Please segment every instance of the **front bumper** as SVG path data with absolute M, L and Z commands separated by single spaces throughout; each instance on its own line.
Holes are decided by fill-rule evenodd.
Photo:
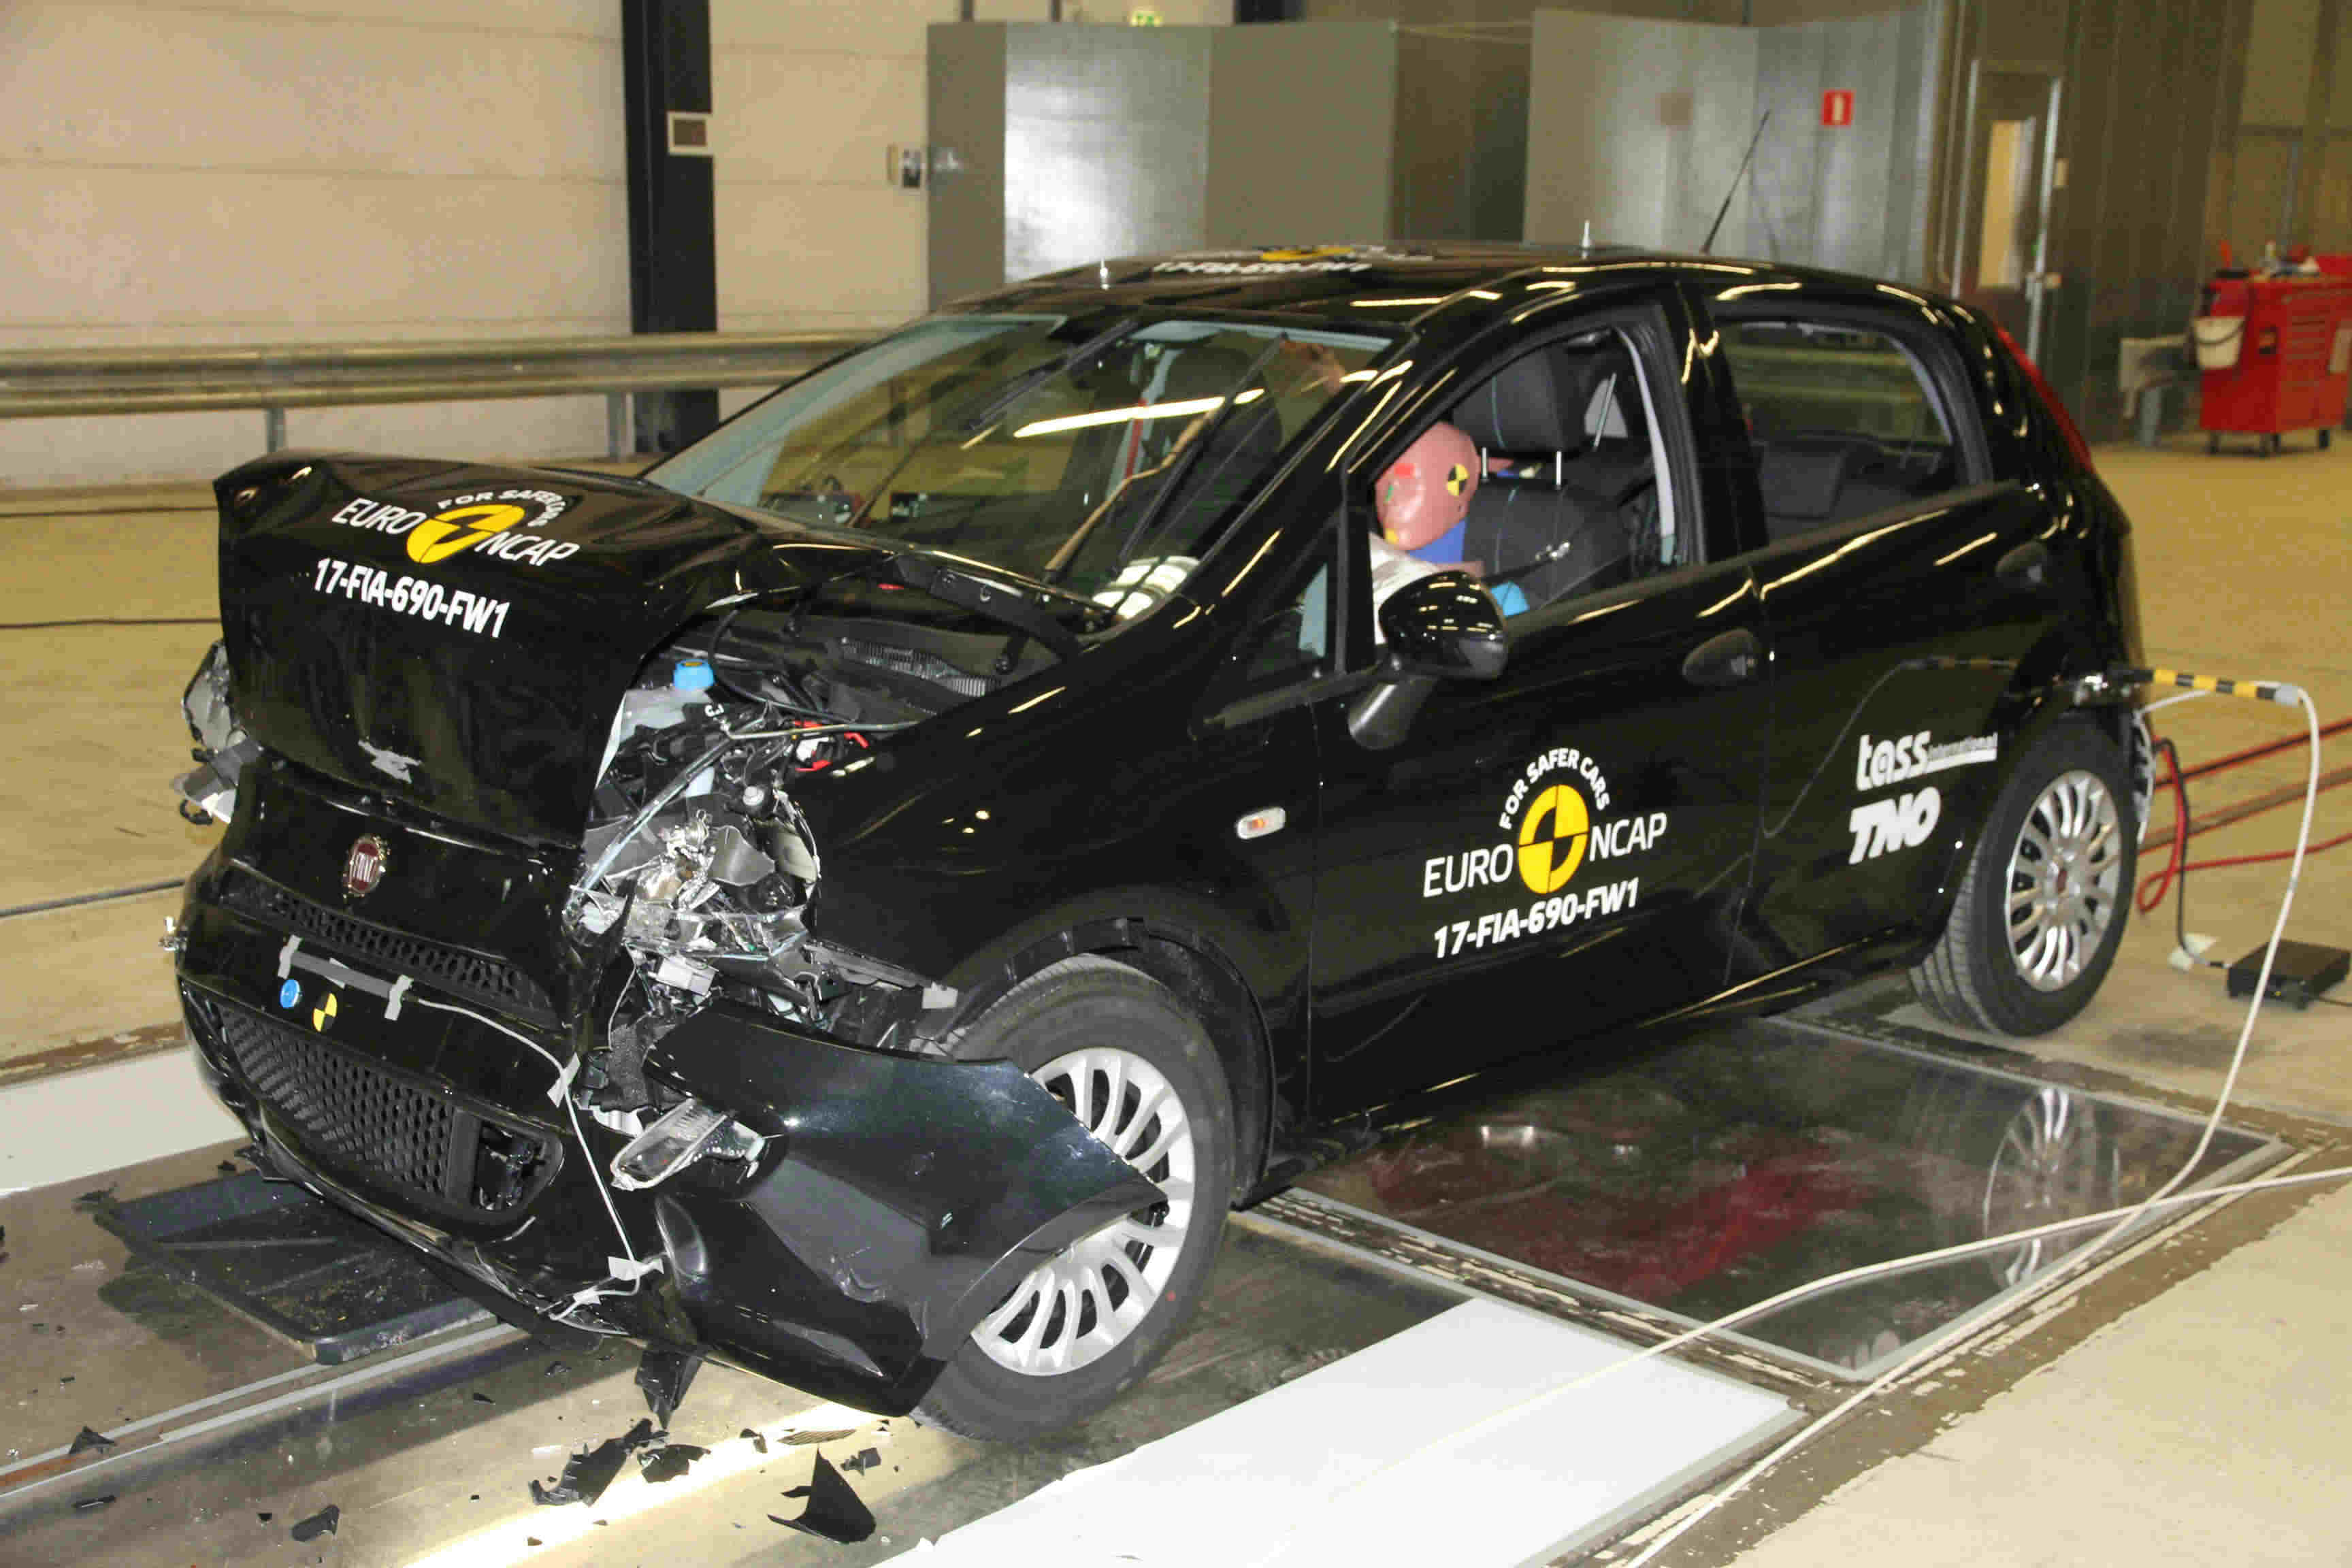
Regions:
M 889 1415 L 910 1410 L 983 1315 L 1045 1256 L 1161 1194 L 1010 1063 L 957 1063 L 853 1047 L 731 1004 L 716 1004 L 663 1037 L 646 1062 L 649 1075 L 726 1110 L 768 1140 L 756 1161 L 698 1163 L 646 1192 L 611 1192 L 601 1173 L 625 1140 L 549 1099 L 569 1044 L 550 1027 L 361 953 L 341 952 L 222 900 L 224 879 L 257 874 L 217 857 L 190 883 L 178 963 L 187 1021 L 209 1079 L 278 1171 L 542 1316 L 598 1285 L 611 1291 L 572 1316 L 673 1348 L 697 1349 L 825 1398 Z M 612 1260 L 625 1252 L 662 1265 L 629 1289 L 614 1283 Z

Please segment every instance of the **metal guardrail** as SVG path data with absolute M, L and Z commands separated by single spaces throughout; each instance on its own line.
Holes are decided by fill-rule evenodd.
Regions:
M 78 350 L 0 351 L 0 419 L 251 409 L 263 411 L 268 449 L 284 447 L 284 412 L 299 408 L 589 395 L 606 396 L 609 455 L 623 457 L 632 446 L 627 399 L 638 392 L 774 385 L 795 378 L 873 334 L 796 333 L 678 333 L 608 337 Z

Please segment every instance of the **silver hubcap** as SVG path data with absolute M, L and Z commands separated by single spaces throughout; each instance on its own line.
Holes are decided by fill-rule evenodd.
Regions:
M 2045 992 L 2060 990 L 2081 975 L 2116 917 L 2121 861 L 2119 815 L 2107 787 L 2095 774 L 2076 769 L 2045 786 L 2029 813 L 2009 861 L 2007 914 L 2009 945 L 2019 973 L 2032 987 Z
M 2093 1107 L 2063 1088 L 2042 1087 L 2012 1116 L 1989 1171 L 1981 1214 L 1984 1235 L 1995 1236 L 2110 1207 L 2116 1184 L 2118 1153 L 2105 1146 Z M 2085 1241 L 2088 1234 L 2035 1238 L 1995 1258 L 1995 1267 L 2005 1284 L 2017 1284 Z
M 1196 1154 L 1192 1119 L 1169 1080 L 1144 1058 L 1114 1047 L 1068 1052 L 1030 1075 L 1060 1100 L 1087 1130 L 1160 1187 L 1168 1201 L 1123 1216 L 1068 1247 L 1034 1269 L 973 1331 L 974 1342 L 999 1365 L 1029 1375 L 1055 1375 L 1087 1366 L 1125 1342 L 1149 1315 L 1176 1267 L 1192 1215 Z

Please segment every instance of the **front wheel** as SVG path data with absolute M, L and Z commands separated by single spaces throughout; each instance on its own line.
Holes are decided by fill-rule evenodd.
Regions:
M 1234 1184 L 1234 1119 L 1223 1074 L 1212 1041 L 1170 991 L 1141 973 L 1103 958 L 1082 954 L 1053 964 L 1014 988 L 956 1041 L 955 1055 L 965 1059 L 1010 1058 L 1060 1100 L 1091 1133 L 1160 1187 L 1165 1201 L 1122 1216 L 1041 1263 L 991 1308 L 916 1410 L 917 1418 L 973 1438 L 1026 1440 L 1087 1418 L 1117 1398 L 1149 1372 L 1192 1314 L 1206 1285 Z
M 1960 1026 L 2019 1037 L 2044 1034 L 2069 1021 L 2087 1005 L 2113 963 L 2135 882 L 2137 831 L 2129 769 L 2117 747 L 2088 721 L 2070 720 L 2054 726 L 2021 762 L 1997 802 L 1972 856 L 1944 933 L 1927 957 L 1910 972 L 1914 992 L 1928 1009 Z

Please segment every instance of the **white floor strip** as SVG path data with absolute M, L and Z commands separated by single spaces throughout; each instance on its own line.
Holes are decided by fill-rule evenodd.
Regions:
M 107 1066 L 32 1079 L 0 1091 L 0 1194 L 79 1180 L 129 1164 L 244 1136 L 241 1125 L 215 1101 L 196 1073 L 191 1054 L 184 1048 Z
M 1625 1369 L 1574 1394 L 1514 1410 L 1532 1391 L 1626 1356 L 1632 1348 L 1597 1333 L 1498 1303 L 1474 1300 L 1117 1460 L 1069 1476 L 1007 1509 L 900 1555 L 959 1568 L 1142 1564 L 1149 1568 L 1306 1568 L 1307 1564 L 1407 1563 L 1483 1568 L 1542 1563 L 1621 1525 L 1798 1416 L 1783 1400 L 1712 1373 L 1662 1358 Z

